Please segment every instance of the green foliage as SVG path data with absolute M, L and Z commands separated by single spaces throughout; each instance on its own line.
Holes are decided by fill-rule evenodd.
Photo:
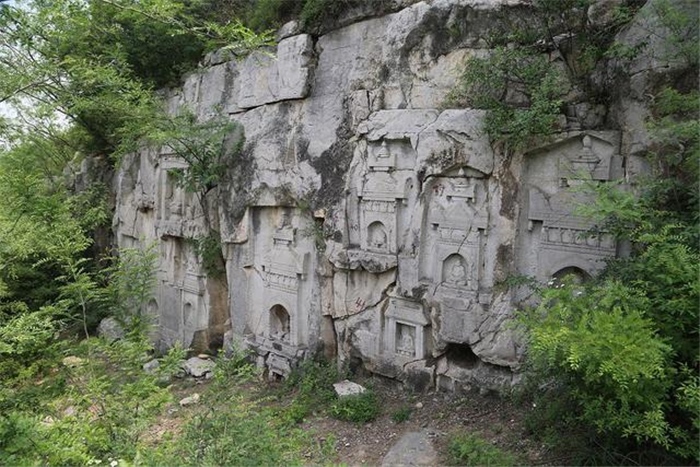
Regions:
M 485 123 L 485 130 L 493 140 L 504 142 L 514 149 L 523 149 L 537 137 L 550 134 L 554 129 L 567 88 L 560 70 L 544 57 L 524 48 L 499 47 L 487 58 L 473 58 L 468 61 L 458 87 L 451 92 L 446 105 L 453 106 L 467 106 L 489 110 Z
M 203 268 L 210 277 L 217 278 L 224 277 L 226 273 L 222 250 L 223 248 L 219 232 L 214 230 L 210 230 L 209 234 L 188 240 L 193 246 Z
M 311 359 L 303 362 L 299 367 L 294 370 L 285 383 L 286 387 L 298 390 L 298 398 L 312 401 L 314 405 L 324 405 L 332 401 L 337 397 L 333 388 L 333 384 L 344 378 L 344 374 L 339 371 L 335 362 Z
M 286 408 L 285 416 L 292 424 L 302 422 L 309 414 L 325 410 L 337 398 L 332 385 L 343 378 L 334 362 L 323 360 L 311 359 L 303 362 L 299 367 L 295 369 L 285 382 L 285 389 L 295 391 L 295 398 L 292 404 Z
M 476 434 L 460 434 L 451 438 L 448 448 L 451 464 L 469 466 L 512 466 L 520 464 L 513 455 L 491 444 Z
M 663 53 L 670 59 L 682 59 L 688 67 L 697 69 L 700 59 L 699 25 L 697 19 L 697 9 L 692 3 L 672 2 L 668 0 L 653 0 L 650 4 L 651 10 L 666 29 L 666 33 L 663 38 L 666 49 Z
M 258 373 L 245 354 L 235 350 L 229 358 L 217 360 L 213 385 L 202 395 L 207 407 L 199 411 L 195 409 L 181 436 L 142 452 L 142 462 L 147 465 L 296 465 L 308 463 L 310 455 L 321 461 L 329 455 L 328 446 L 313 446 L 308 432 L 294 425 L 294 408 L 278 408 L 265 392 L 247 385 Z
M 259 372 L 255 366 L 251 362 L 250 355 L 246 352 L 237 349 L 233 349 L 230 354 L 217 360 L 217 364 L 214 371 L 214 378 L 215 386 L 223 388 L 232 382 L 247 382 L 253 379 L 257 376 Z
M 304 463 L 299 454 L 300 446 L 306 443 L 306 433 L 298 428 L 290 428 L 282 423 L 276 413 L 257 401 L 248 399 L 242 394 L 230 395 L 206 412 L 196 415 L 186 427 L 183 436 L 175 442 L 142 453 L 142 460 L 147 465 L 202 465 L 207 466 L 230 465 L 298 465 Z
M 488 110 L 484 129 L 493 141 L 503 144 L 506 150 L 523 150 L 538 140 L 559 130 L 558 121 L 565 105 L 580 97 L 581 90 L 590 101 L 603 101 L 607 91 L 595 85 L 592 75 L 596 68 L 606 57 L 617 31 L 632 18 L 639 5 L 633 2 L 616 7 L 611 21 L 604 25 L 595 25 L 588 20 L 587 12 L 591 2 L 587 0 L 536 0 L 525 17 L 503 18 L 489 37 L 484 38 L 492 49 L 486 57 L 475 56 L 466 61 L 464 71 L 457 85 L 447 97 L 445 106 L 467 106 Z M 621 54 L 623 50 L 615 50 L 615 54 Z
M 376 395 L 372 390 L 369 389 L 360 394 L 341 397 L 336 402 L 332 404 L 329 411 L 332 416 L 340 420 L 344 420 L 359 423 L 366 423 L 374 420 L 381 414 L 381 407 L 378 399 Z
M 663 409 L 670 382 L 667 371 L 671 348 L 655 335 L 653 322 L 644 316 L 649 304 L 648 299 L 635 290 L 616 282 L 608 281 L 594 287 L 583 289 L 578 286 L 565 283 L 543 291 L 541 305 L 525 319 L 529 332 L 529 357 L 541 375 L 555 378 L 572 389 L 573 396 L 580 406 L 582 419 L 602 432 L 619 433 L 641 440 L 652 440 L 663 445 L 669 443 L 670 428 L 663 418 Z
M 11 319 L 0 327 L 0 355 L 4 358 L 12 357 L 15 358 L 32 358 L 44 352 L 48 344 L 53 340 L 56 329 L 56 324 L 51 313 L 46 310 L 41 310 L 36 312 L 26 312 L 18 315 Z
M 222 117 L 211 119 L 205 122 L 198 122 L 195 116 L 189 112 L 180 115 L 155 121 L 149 129 L 149 140 L 154 144 L 160 145 L 165 144 L 178 156 L 187 163 L 187 168 L 173 171 L 181 185 L 187 192 L 195 193 L 202 198 L 218 184 L 233 158 L 239 155 L 244 143 L 243 128 L 238 124 Z
M 693 90 L 682 92 L 667 85 L 657 93 L 652 103 L 654 114 L 648 125 L 653 142 L 652 151 L 649 157 L 656 180 L 650 181 L 644 194 L 647 204 L 659 215 L 667 216 L 667 223 L 681 222 L 689 226 L 685 234 L 695 236 L 688 243 L 698 245 L 700 238 L 697 227 L 700 222 L 700 195 L 697 189 L 697 182 L 700 178 L 700 120 L 697 115 L 700 110 L 700 92 Z
M 169 379 L 174 376 L 179 374 L 182 370 L 181 364 L 186 358 L 188 349 L 183 348 L 179 341 L 178 341 L 159 360 L 158 375 Z
M 299 15 L 299 20 L 302 30 L 317 33 L 330 24 L 334 24 L 343 14 L 352 9 L 363 5 L 363 0 L 304 0 L 303 7 Z M 373 7 L 381 11 L 388 2 L 385 0 L 373 0 Z
M 647 157 L 652 173 L 634 178 L 632 190 L 609 183 L 588 186 L 597 202 L 579 208 L 580 213 L 589 216 L 602 230 L 631 245 L 631 256 L 610 261 L 602 276 L 585 285 L 565 284 L 537 291 L 543 296 L 539 308 L 526 314 L 522 321 L 528 329 L 529 359 L 533 379 L 541 386 L 535 391 L 541 399 L 530 430 L 543 431 L 542 425 L 556 428 L 549 439 L 576 438 L 567 450 L 577 450 L 591 462 L 628 463 L 633 457 L 641 463 L 698 462 L 700 455 L 698 445 L 700 410 L 698 403 L 698 340 L 700 336 L 700 247 L 700 205 L 697 187 L 700 176 L 700 95 L 697 91 L 697 22 L 683 7 L 663 0 L 651 2 L 649 10 L 667 28 L 663 40 L 665 58 L 688 67 L 676 77 L 658 77 L 650 102 L 652 113 L 648 125 L 652 144 Z M 614 43 L 605 53 L 630 58 L 648 52 L 644 42 L 632 50 L 616 51 Z
M 146 304 L 151 297 L 155 286 L 155 269 L 158 256 L 157 246 L 154 244 L 143 249 L 134 249 L 124 248 L 119 251 L 119 257 L 114 259 L 113 265 L 105 270 L 109 285 L 106 290 L 106 299 L 109 304 L 111 313 L 128 332 L 145 335 L 152 324 L 149 320 L 154 317 L 149 316 L 146 309 Z
M 304 2 L 303 0 L 257 0 L 252 6 L 245 16 L 247 25 L 257 31 L 262 31 L 279 27 L 299 14 Z
M 151 88 L 172 84 L 184 70 L 193 68 L 204 51 L 220 47 L 239 53 L 270 43 L 270 35 L 257 35 L 235 20 L 221 24 L 207 20 L 205 10 L 196 8 L 201 2 L 182 2 L 174 0 L 93 0 L 89 2 L 74 0 L 62 0 L 51 2 L 36 1 L 24 9 L 9 7 L 0 10 L 0 29 L 4 30 L 0 42 L 0 101 L 11 103 L 23 117 L 19 124 L 9 125 L 5 129 L 13 139 L 23 139 L 34 133 L 55 143 L 67 143 L 82 153 L 123 153 L 134 149 L 137 141 L 146 136 L 144 130 L 152 122 L 163 118 Z M 65 141 L 57 131 L 58 114 L 69 121 L 77 137 Z
M 646 218 L 638 205 L 622 205 L 625 221 L 636 220 L 635 228 L 626 231 L 637 243 L 639 250 L 633 257 L 612 262 L 601 279 L 583 286 L 565 283 L 542 291 L 542 304 L 524 317 L 530 343 L 529 360 L 537 379 L 554 381 L 548 391 L 570 420 L 569 425 L 582 423 L 607 437 L 608 444 L 617 445 L 618 453 L 623 449 L 649 451 L 660 448 L 681 459 L 694 459 L 698 457 L 697 441 L 700 410 L 697 404 L 697 374 L 698 356 L 697 352 L 700 292 L 700 255 L 686 244 L 689 237 L 672 233 L 683 229 L 677 225 L 658 228 L 657 224 L 642 222 Z M 551 397 L 545 406 L 553 406 Z
M 655 145 L 649 155 L 653 177 L 642 179 L 636 191 L 622 190 L 612 184 L 591 186 L 597 202 L 579 209 L 618 238 L 631 242 L 633 249 L 631 257 L 611 261 L 601 278 L 585 286 L 568 285 L 544 291 L 542 306 L 525 320 L 530 330 L 531 348 L 529 358 L 537 375 L 553 382 L 546 394 L 546 407 L 561 407 L 560 414 L 541 418 L 543 424 L 551 426 L 553 418 L 565 430 L 576 429 L 594 443 L 608 446 L 605 457 L 583 446 L 580 451 L 587 457 L 604 463 L 625 462 L 629 452 L 635 452 L 642 463 L 675 462 L 696 462 L 700 455 L 697 444 L 699 430 L 698 379 L 700 323 L 700 260 L 698 226 L 698 113 L 700 106 L 697 91 L 684 92 L 665 86 L 655 97 L 650 130 Z
M 409 407 L 403 407 L 393 412 L 391 416 L 392 420 L 396 423 L 402 423 L 409 420 L 410 417 L 413 410 Z
M 168 390 L 158 387 L 156 376 L 145 375 L 141 368 L 148 345 L 143 339 L 129 339 L 109 344 L 95 338 L 82 343 L 81 347 L 86 354 L 80 353 L 83 363 L 72 368 L 62 367 L 57 370 L 66 375 L 67 382 L 57 394 L 35 394 L 36 397 L 52 397 L 48 401 L 36 398 L 31 406 L 21 407 L 14 401 L 5 401 L 6 410 L 0 416 L 0 462 L 4 465 L 34 465 L 38 463 L 45 465 L 84 465 L 111 457 L 134 458 L 141 433 L 171 399 Z M 17 393 L 23 397 L 27 389 Z M 37 384 L 32 380 L 30 387 Z

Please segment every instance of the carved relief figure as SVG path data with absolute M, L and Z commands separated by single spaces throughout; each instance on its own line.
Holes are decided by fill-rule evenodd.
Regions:
M 369 241 L 369 247 L 374 249 L 383 250 L 387 248 L 387 235 L 383 224 L 379 221 L 375 221 L 369 225 L 367 233 Z
M 290 340 L 290 317 L 288 311 L 280 304 L 273 306 L 270 310 L 270 338 L 276 339 L 287 342 Z
M 413 335 L 415 332 L 415 327 L 397 323 L 397 334 L 398 332 L 396 347 L 396 353 L 402 355 L 413 357 L 415 356 L 415 341 Z
M 468 284 L 468 277 L 465 258 L 458 254 L 454 254 L 447 257 L 443 263 L 443 282 L 456 286 L 463 286 Z

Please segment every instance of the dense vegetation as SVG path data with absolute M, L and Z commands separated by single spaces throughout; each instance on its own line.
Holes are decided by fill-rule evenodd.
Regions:
M 254 371 L 240 357 L 222 361 L 209 393 L 210 409 L 194 415 L 178 439 L 166 440 L 155 448 L 142 438 L 173 397 L 167 385 L 184 353 L 180 348 L 161 357 L 160 371 L 148 375 L 141 366 L 154 353 L 147 340 L 149 323 L 144 307 L 152 285 L 154 256 L 150 251 L 121 251 L 118 259 L 95 247 L 111 221 L 106 180 L 94 176 L 76 192 L 74 176 L 83 160 L 101 160 L 107 172 L 123 154 L 146 142 L 170 145 L 192 168 L 179 174 L 182 185 L 205 203 L 207 193 L 218 184 L 222 166 L 239 151 L 243 137 L 224 121 L 200 123 L 190 115 L 165 115 L 154 89 L 177 84 L 180 74 L 195 67 L 204 52 L 223 46 L 238 54 L 271 41 L 262 31 L 297 16 L 304 30 L 315 31 L 342 12 L 360 5 L 356 0 L 229 0 L 224 2 L 157 0 L 38 0 L 21 9 L 0 4 L 0 101 L 14 105 L 18 118 L 0 120 L 0 224 L 0 465 L 183 464 L 303 464 L 298 448 L 308 441 L 296 424 L 320 406 L 338 418 L 362 422 L 372 420 L 380 410 L 374 393 L 336 403 L 328 383 L 339 376 L 328 366 L 312 362 L 289 382 L 297 396 L 292 405 L 271 410 L 260 401 L 269 394 L 231 390 L 231 381 L 244 384 Z M 649 10 L 665 24 L 668 58 L 684 64 L 670 73 L 659 72 L 647 105 L 653 112 L 648 125 L 653 144 L 646 157 L 652 170 L 647 180 L 637 180 L 636 193 L 594 185 L 599 202 L 585 211 L 603 228 L 630 245 L 631 255 L 610 263 L 602 275 L 583 285 L 566 281 L 536 286 L 541 305 L 521 314 L 529 346 L 529 368 L 538 408 L 531 430 L 547 441 L 566 442 L 577 462 L 620 463 L 700 462 L 697 443 L 700 426 L 700 366 L 698 344 L 700 253 L 698 171 L 700 166 L 697 19 L 662 0 L 653 0 Z M 628 63 L 648 51 L 614 42 L 615 34 L 636 15 L 643 2 L 622 2 L 610 23 L 596 27 L 584 20 L 589 2 L 583 0 L 539 0 L 529 21 L 504 24 L 489 40 L 493 54 L 470 61 L 450 103 L 488 109 L 487 129 L 494 143 L 511 156 L 560 129 L 559 116 L 566 107 L 583 102 L 610 104 Z M 472 436 L 456 437 L 450 448 L 455 463 L 509 463 L 515 461 Z M 219 240 L 213 235 L 193 240 L 210 274 L 221 273 Z M 110 342 L 90 337 L 101 317 L 112 315 L 129 331 L 126 339 Z M 328 446 L 317 446 L 313 460 L 324 461 Z M 545 59 L 544 52 L 559 54 L 558 67 Z M 395 413 L 397 423 L 411 414 Z
M 700 94 L 698 90 L 698 61 L 700 57 L 697 11 L 663 0 L 652 0 L 642 14 L 658 22 L 663 45 L 649 51 L 645 41 L 632 46 L 614 42 L 615 33 L 634 16 L 644 2 L 624 2 L 617 6 L 609 22 L 595 25 L 586 20 L 592 1 L 534 1 L 533 17 L 525 21 L 505 21 L 488 40 L 494 51 L 489 56 L 468 61 L 460 85 L 449 98 L 449 105 L 468 105 L 489 110 L 485 127 L 494 144 L 511 156 L 563 129 L 560 116 L 577 103 L 614 103 L 616 88 L 627 89 L 631 61 L 657 54 L 659 59 L 676 64 L 673 72 L 656 71 L 647 104 L 653 113 L 646 123 L 653 144 L 646 157 L 651 170 L 647 176 L 636 180 L 634 193 L 616 186 L 591 184 L 585 188 L 596 194 L 597 204 L 578 209 L 597 221 L 597 229 L 613 233 L 619 241 L 631 244 L 630 256 L 610 262 L 602 275 L 583 285 L 567 281 L 535 286 L 541 305 L 521 315 L 529 348 L 530 375 L 540 410 L 532 426 L 533 432 L 545 433 L 559 444 L 573 438 L 578 445 L 566 448 L 580 457 L 576 462 L 657 464 L 700 461 L 698 438 L 700 431 L 700 355 L 698 344 L 700 289 L 700 206 L 698 188 L 700 161 Z

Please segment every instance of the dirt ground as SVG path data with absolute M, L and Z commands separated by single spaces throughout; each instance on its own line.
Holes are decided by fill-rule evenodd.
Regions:
M 427 429 L 439 454 L 441 466 L 448 464 L 447 447 L 450 436 L 455 433 L 478 433 L 485 439 L 527 460 L 529 465 L 545 463 L 545 447 L 526 437 L 522 420 L 528 408 L 519 407 L 496 396 L 484 396 L 477 394 L 459 395 L 443 392 L 419 394 L 407 392 L 395 383 L 373 379 L 372 384 L 382 403 L 382 415 L 371 423 L 361 424 L 340 421 L 327 417 L 312 417 L 304 422 L 304 426 L 315 431 L 320 439 L 331 434 L 336 438 L 336 462 L 349 465 L 378 465 L 394 443 L 406 432 Z M 395 422 L 393 415 L 405 408 L 411 409 L 408 421 Z
M 451 435 L 461 433 L 477 433 L 484 439 L 516 455 L 525 463 L 531 465 L 553 465 L 553 461 L 545 446 L 526 435 L 524 419 L 531 407 L 498 397 L 476 393 L 460 394 L 432 391 L 421 394 L 406 391 L 396 382 L 380 378 L 357 381 L 373 388 L 381 403 L 381 415 L 372 422 L 364 424 L 336 420 L 324 414 L 310 414 L 300 426 L 314 435 L 319 445 L 335 441 L 335 456 L 332 462 L 348 466 L 365 465 L 380 465 L 384 457 L 396 441 L 406 432 L 427 430 L 438 454 L 440 465 L 448 465 L 448 444 Z M 155 444 L 166 433 L 177 434 L 184 422 L 181 409 L 174 407 L 155 425 L 144 436 Z M 175 398 L 182 398 L 197 392 L 202 394 L 208 384 L 202 380 L 196 383 L 184 381 L 175 388 Z M 410 411 L 408 420 L 395 422 L 396 413 Z M 285 404 L 279 400 L 274 404 Z M 315 459 L 309 459 L 311 465 Z

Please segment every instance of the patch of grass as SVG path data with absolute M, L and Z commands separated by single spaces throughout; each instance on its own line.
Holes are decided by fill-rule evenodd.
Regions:
M 406 406 L 398 409 L 391 415 L 392 420 L 396 423 L 401 423 L 409 420 L 412 410 L 411 408 Z
M 470 434 L 461 434 L 453 437 L 450 442 L 448 447 L 450 458 L 450 463 L 455 465 L 474 466 L 510 466 L 519 465 L 516 457 L 500 448 L 493 445 L 476 434 L 468 433 Z
M 192 465 L 201 466 L 236 465 L 298 465 L 303 463 L 302 451 L 312 444 L 308 433 L 299 428 L 291 428 L 273 407 L 268 406 L 265 399 L 250 398 L 247 394 L 229 394 L 226 397 L 197 414 L 187 423 L 182 437 L 162 446 L 154 452 L 144 453 L 144 465 Z M 213 395 L 209 390 L 203 398 L 205 402 Z
M 251 384 L 256 371 L 255 367 L 247 362 L 242 353 L 235 353 L 230 359 L 218 361 L 213 384 L 202 394 L 202 403 L 192 408 L 191 418 L 186 422 L 182 435 L 162 443 L 158 447 L 142 450 L 141 465 L 182 465 L 201 466 L 236 465 L 299 465 L 311 462 L 322 463 L 328 459 L 332 450 L 327 446 L 316 443 L 311 433 L 295 425 L 303 420 L 311 406 L 306 398 L 296 398 L 289 406 L 282 406 L 278 397 L 266 389 Z
M 286 381 L 286 387 L 298 391 L 297 398 L 308 400 L 316 405 L 325 405 L 334 400 L 336 396 L 333 388 L 333 384 L 344 378 L 343 373 L 339 371 L 335 363 L 323 360 L 309 360 L 302 363 L 300 367 L 295 370 Z
M 363 393 L 358 395 L 346 396 L 339 399 L 331 406 L 330 413 L 333 417 L 342 420 L 350 421 L 358 423 L 366 423 L 376 419 L 381 412 L 381 410 L 377 396 L 372 390 L 367 390 Z
M 308 416 L 311 411 L 311 405 L 305 400 L 299 399 L 295 399 L 287 408 L 284 413 L 284 417 L 292 424 L 297 424 L 303 422 L 306 417 Z

